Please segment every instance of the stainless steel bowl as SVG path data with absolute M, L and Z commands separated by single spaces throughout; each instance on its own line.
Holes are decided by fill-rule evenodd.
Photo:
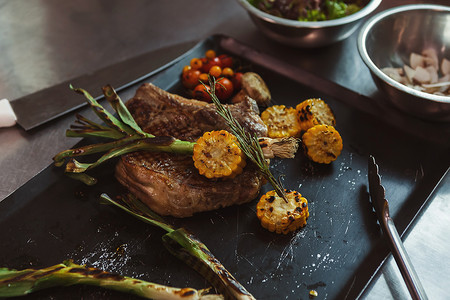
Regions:
M 450 121 L 450 97 L 435 95 L 416 90 L 400 83 L 391 78 L 380 70 L 385 67 L 401 67 L 405 64 L 409 64 L 409 57 L 412 52 L 419 53 L 425 48 L 433 47 L 437 52 L 440 60 L 445 57 L 450 60 L 450 7 L 435 5 L 416 5 L 401 6 L 389 9 L 374 16 L 361 28 L 358 38 L 358 49 L 363 60 L 370 70 L 374 80 L 380 89 L 384 90 L 393 104 L 405 112 L 424 119 L 436 121 Z
M 381 2 L 381 0 L 372 0 L 361 10 L 349 16 L 338 19 L 325 21 L 311 22 L 296 21 L 273 16 L 258 9 L 252 5 L 246 0 L 237 0 L 244 7 L 255 24 L 266 36 L 278 42 L 291 46 L 303 48 L 310 48 L 328 45 L 342 40 L 350 36 L 358 27 L 360 20 L 375 10 Z

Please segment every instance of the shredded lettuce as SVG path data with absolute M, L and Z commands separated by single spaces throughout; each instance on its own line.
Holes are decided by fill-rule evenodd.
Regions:
M 362 0 L 345 1 L 339 0 L 321 0 L 317 1 L 305 0 L 247 0 L 250 4 L 263 11 L 276 16 L 301 21 L 322 21 L 336 19 L 344 17 L 359 11 L 364 5 Z

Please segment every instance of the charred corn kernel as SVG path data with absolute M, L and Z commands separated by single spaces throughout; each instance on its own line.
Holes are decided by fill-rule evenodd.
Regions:
M 302 141 L 306 155 L 315 162 L 328 164 L 335 160 L 340 154 L 342 150 L 343 146 L 343 142 L 341 137 L 339 133 L 333 126 L 323 125 L 316 125 L 303 134 Z
M 262 196 L 256 206 L 257 216 L 261 223 L 261 226 L 272 232 L 281 233 L 286 234 L 306 225 L 306 221 L 309 215 L 307 200 L 299 192 L 295 191 L 285 190 L 287 202 L 282 198 L 278 196 L 273 189 Z
M 321 99 L 313 98 L 304 101 L 296 106 L 296 108 L 301 129 L 304 131 L 306 131 L 313 126 L 321 124 L 335 126 L 336 123 L 334 115 L 330 107 Z
M 295 137 L 300 135 L 301 129 L 298 121 L 296 109 L 282 105 L 276 105 L 269 107 L 261 113 L 261 118 L 267 127 L 268 129 L 268 136 L 272 138 Z
M 198 139 L 194 147 L 193 154 L 194 165 L 198 169 L 200 174 L 205 176 L 208 178 L 215 178 L 228 177 L 232 178 L 241 173 L 246 164 L 245 159 L 245 155 L 239 147 L 238 142 L 235 136 L 224 130 L 219 131 L 205 132 L 203 136 Z

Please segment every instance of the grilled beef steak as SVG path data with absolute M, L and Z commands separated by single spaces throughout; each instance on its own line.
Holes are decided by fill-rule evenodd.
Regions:
M 212 180 L 200 175 L 194 165 L 191 157 L 180 155 L 165 153 L 137 152 L 123 156 L 116 169 L 116 177 L 128 190 L 145 203 L 154 211 L 162 215 L 171 215 L 177 217 L 188 217 L 197 212 L 212 210 L 236 204 L 241 204 L 252 200 L 258 195 L 263 179 L 255 167 L 250 165 L 245 168 L 244 172 L 233 179 L 217 180 Z
M 244 169 L 243 173 L 232 179 L 222 179 L 212 180 L 200 175 L 195 167 L 191 156 L 163 153 L 138 152 L 123 155 L 116 168 L 116 177 L 119 182 L 156 212 L 162 215 L 171 215 L 177 217 L 188 217 L 197 212 L 212 210 L 236 204 L 240 204 L 253 200 L 258 194 L 264 180 L 262 176 L 253 164 L 249 164 Z M 189 100 L 162 90 L 151 84 L 145 84 L 137 90 L 135 97 L 128 101 L 126 105 L 137 122 L 142 129 L 157 136 L 173 136 L 180 139 L 194 141 L 206 131 L 226 129 L 227 125 L 215 111 L 214 105 L 194 100 Z M 257 104 L 249 98 L 242 102 L 229 106 L 233 115 L 247 131 L 255 133 L 259 136 L 266 136 L 267 129 L 260 119 Z
M 145 131 L 160 136 L 172 136 L 182 140 L 196 141 L 205 131 L 219 130 L 228 128 L 224 120 L 216 113 L 214 104 L 191 99 L 186 99 L 178 95 L 172 94 L 159 88 L 152 84 L 147 83 L 140 87 L 133 98 L 126 103 L 127 107 L 140 127 Z M 267 128 L 264 124 L 259 116 L 259 110 L 255 101 L 247 97 L 245 100 L 233 105 L 229 105 L 230 110 L 234 118 L 246 129 L 250 132 L 262 137 L 267 135 Z

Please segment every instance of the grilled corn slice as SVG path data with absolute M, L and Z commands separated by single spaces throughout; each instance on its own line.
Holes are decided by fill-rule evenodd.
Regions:
M 339 133 L 333 126 L 323 125 L 316 125 L 303 134 L 302 141 L 306 155 L 315 162 L 328 164 L 335 160 L 340 154 L 342 150 L 343 146 L 343 142 L 341 137 Z
M 299 123 L 302 131 L 306 131 L 313 126 L 321 124 L 335 126 L 336 123 L 334 115 L 331 109 L 323 100 L 317 98 L 313 98 L 304 101 L 297 105 L 296 107 Z
M 228 177 L 232 178 L 241 173 L 246 164 L 245 159 L 245 155 L 239 147 L 238 142 L 235 136 L 224 130 L 219 131 L 205 132 L 203 136 L 199 138 L 194 146 L 193 154 L 194 166 L 198 169 L 200 174 L 205 176 L 208 178 L 217 178 Z
M 294 108 L 283 105 L 276 105 L 269 107 L 261 113 L 261 118 L 268 128 L 268 136 L 272 138 L 294 137 L 299 136 L 301 130 L 300 125 L 298 121 L 297 112 Z
M 281 233 L 286 234 L 306 225 L 306 221 L 309 215 L 307 200 L 299 192 L 295 191 L 285 190 L 287 202 L 282 198 L 278 196 L 274 190 L 272 190 L 263 195 L 257 204 L 256 209 L 257 216 L 260 220 L 263 227 L 272 232 Z

